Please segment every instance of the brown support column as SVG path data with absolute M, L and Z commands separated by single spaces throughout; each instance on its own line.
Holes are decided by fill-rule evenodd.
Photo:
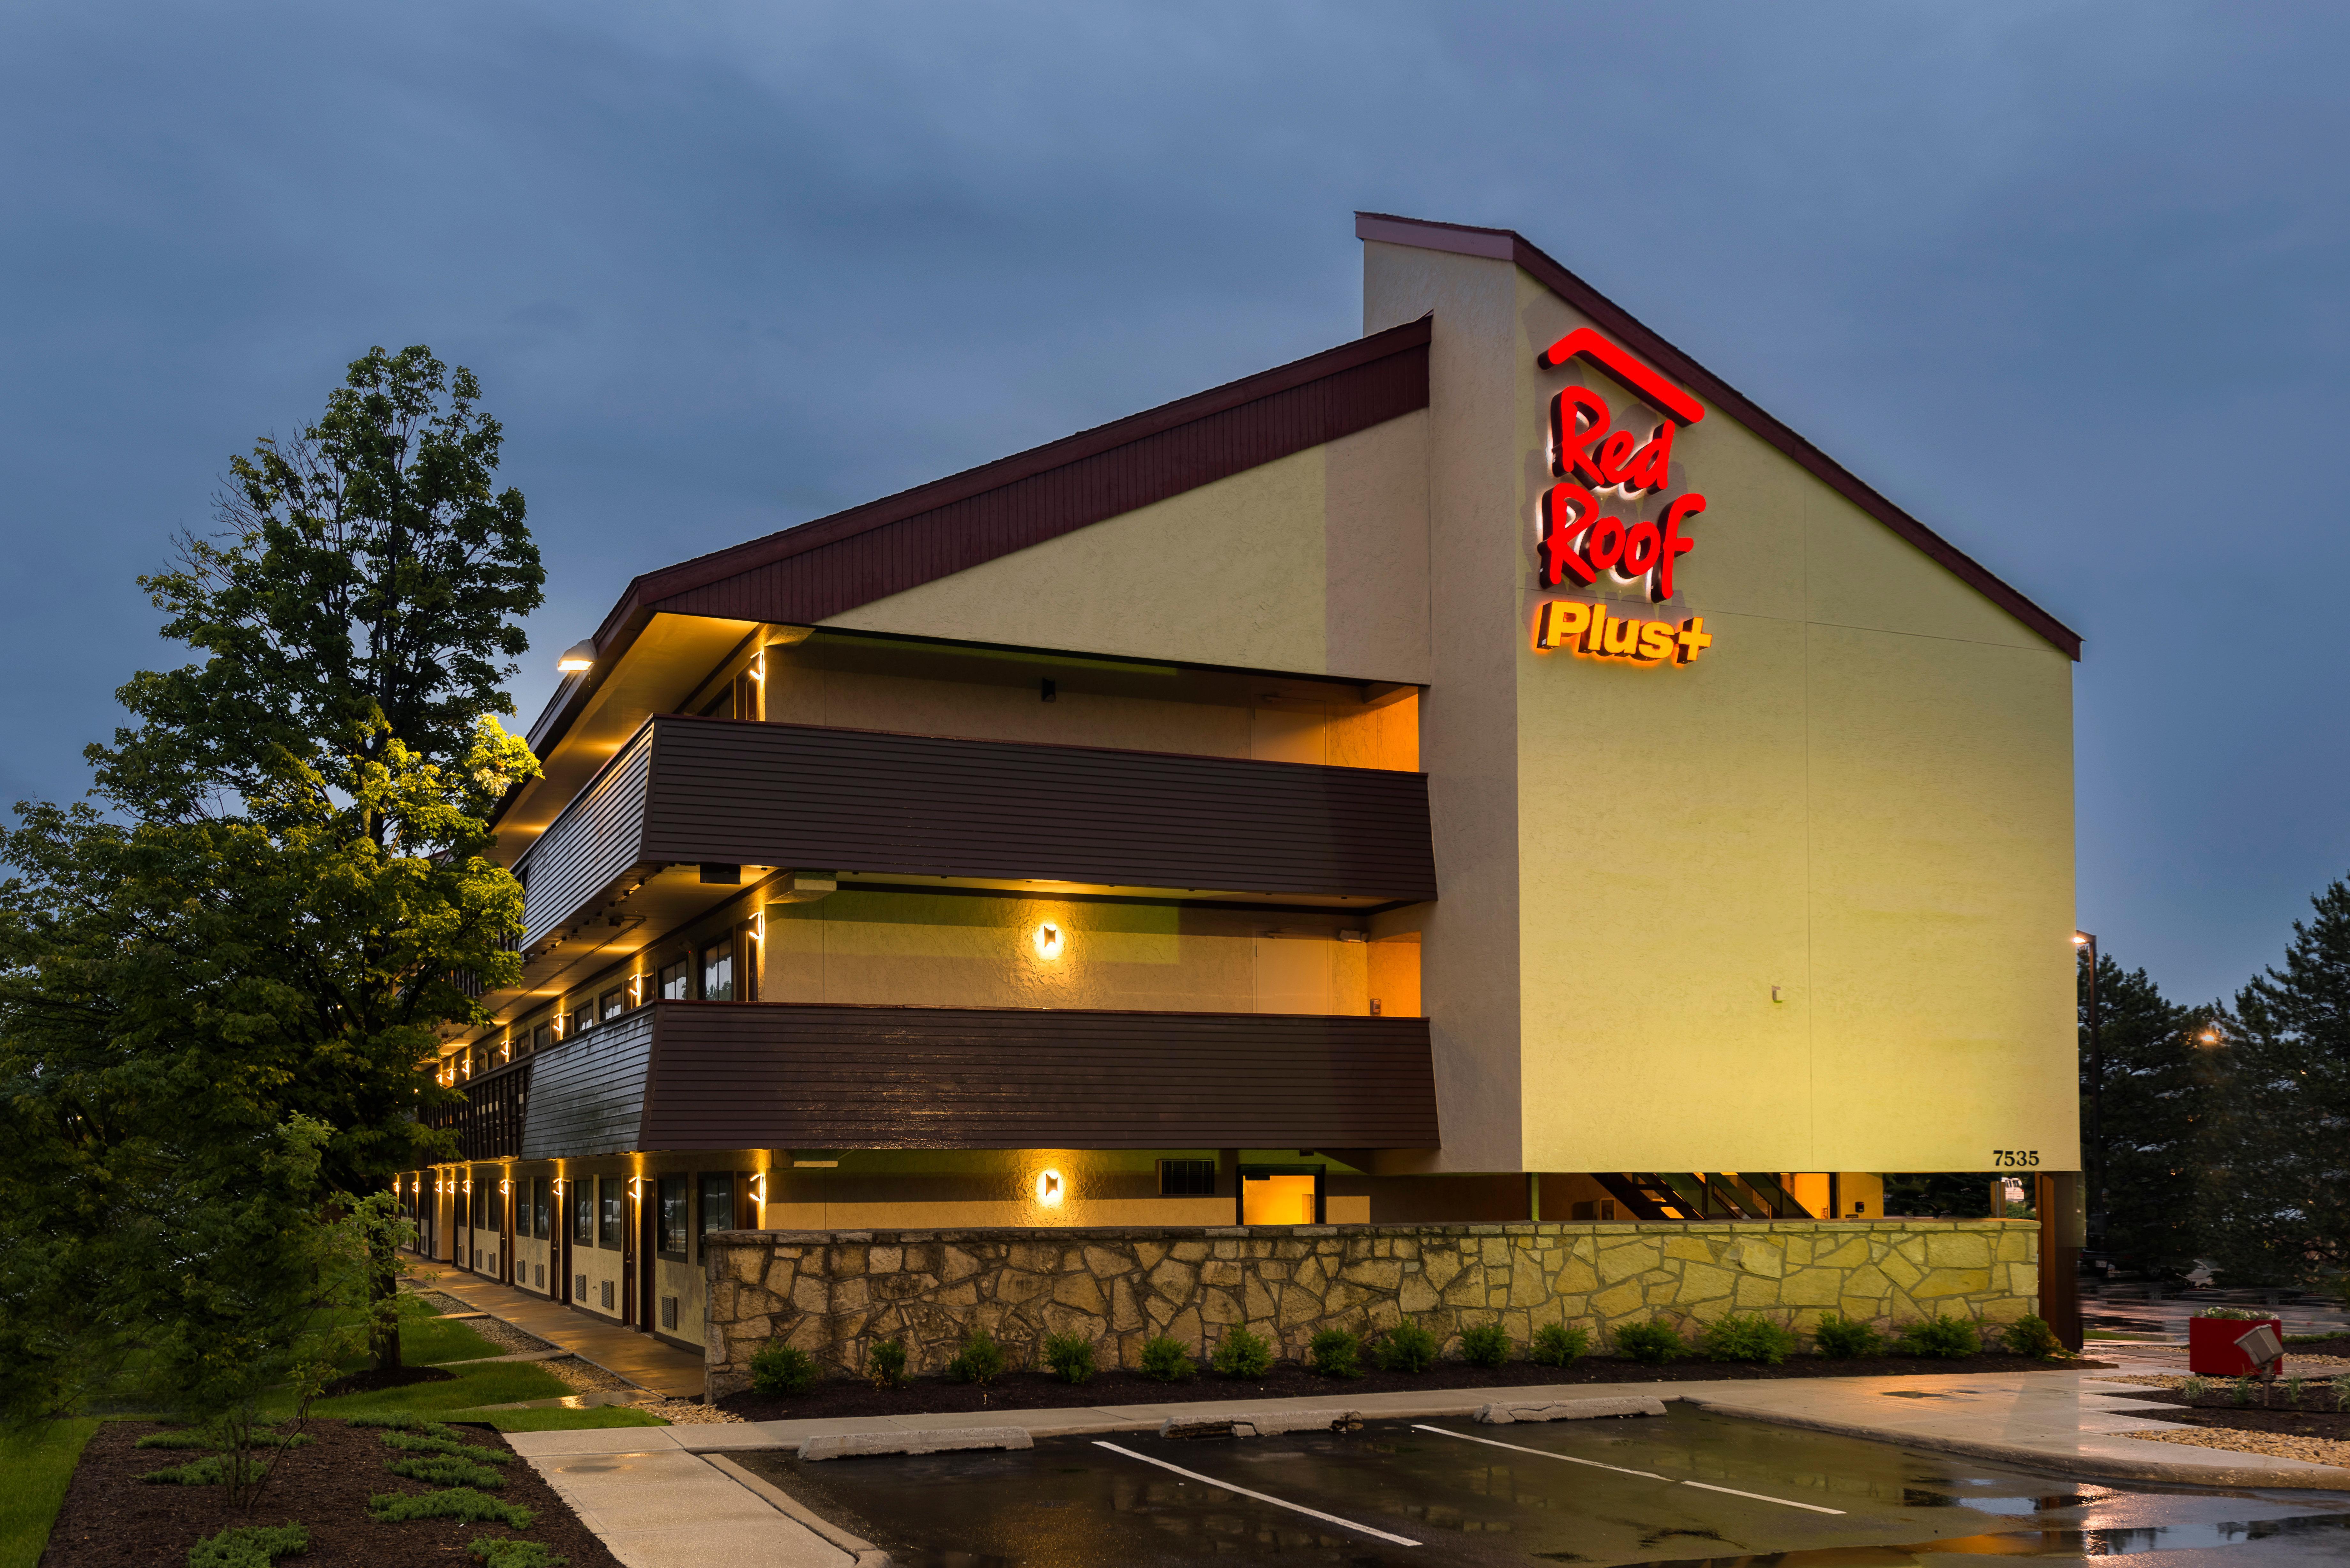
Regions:
M 2042 1173 L 2037 1177 L 2035 1197 L 2039 1225 L 2039 1274 L 2040 1314 L 2065 1346 L 2076 1352 L 2084 1347 L 2084 1332 L 2080 1311 L 2077 1272 L 2084 1224 L 2080 1208 L 2080 1177 L 2074 1173 Z

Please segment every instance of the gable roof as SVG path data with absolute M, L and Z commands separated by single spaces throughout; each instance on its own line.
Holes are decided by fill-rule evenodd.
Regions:
M 534 750 L 543 755 L 654 614 L 665 612 L 806 626 L 1428 406 L 1430 321 L 1423 318 L 915 488 L 636 577 L 598 630 L 596 666 L 561 683 L 529 736 Z
M 2081 658 L 2082 637 L 2022 594 L 1870 486 L 1513 230 L 1447 223 L 1388 214 L 1357 212 L 1357 238 L 1512 262 L 1555 295 L 1655 366 L 1698 393 L 1846 499 L 1900 535 L 2075 661 Z

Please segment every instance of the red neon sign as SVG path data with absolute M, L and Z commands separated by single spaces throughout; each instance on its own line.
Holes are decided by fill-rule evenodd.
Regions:
M 1588 358 L 1665 410 L 1668 416 L 1645 439 L 1628 428 L 1616 430 L 1607 402 L 1590 389 L 1571 385 L 1554 396 L 1550 410 L 1552 469 L 1558 480 L 1542 497 L 1542 553 L 1545 586 L 1594 585 L 1603 570 L 1627 583 L 1648 578 L 1651 599 L 1661 603 L 1673 596 L 1676 561 L 1696 546 L 1680 528 L 1707 507 L 1703 495 L 1690 493 L 1673 499 L 1656 521 L 1605 515 L 1597 491 L 1609 491 L 1632 503 L 1666 487 L 1676 429 L 1702 420 L 1705 410 L 1695 399 L 1596 330 L 1583 327 L 1558 339 L 1539 357 L 1544 368 L 1557 368 L 1578 355 Z

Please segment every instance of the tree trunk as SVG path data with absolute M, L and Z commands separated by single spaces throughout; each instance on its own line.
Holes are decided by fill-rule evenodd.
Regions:
M 398 1260 L 394 1250 L 397 1237 L 369 1238 L 369 1298 L 368 1310 L 369 1350 L 376 1371 L 396 1371 L 402 1367 L 398 1304 Z

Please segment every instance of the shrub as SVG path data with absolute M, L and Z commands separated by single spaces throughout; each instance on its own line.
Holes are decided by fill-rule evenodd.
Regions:
M 1881 1348 L 1882 1337 L 1868 1323 L 1831 1313 L 1822 1316 L 1814 1328 L 1815 1348 L 1821 1355 L 1833 1358 L 1851 1358 L 1875 1355 Z
M 1646 1323 L 1627 1324 L 1615 1331 L 1615 1343 L 1617 1353 L 1636 1362 L 1659 1365 L 1690 1354 L 1690 1347 L 1675 1326 L 1659 1320 L 1651 1320 Z
M 189 1568 L 267 1568 L 275 1558 L 306 1552 L 310 1541 L 306 1528 L 297 1522 L 276 1527 L 246 1526 L 226 1529 L 215 1536 L 198 1540 L 188 1551 Z
M 951 1380 L 984 1387 L 1004 1373 L 1007 1364 L 1003 1353 L 993 1338 L 984 1329 L 975 1328 L 967 1334 L 962 1352 L 947 1366 L 946 1374 Z
M 2236 1307 L 2213 1306 L 2198 1309 L 2191 1316 L 2199 1318 L 2247 1322 L 2268 1321 L 2277 1316 L 2273 1312 Z
M 1529 1360 L 1537 1365 L 1565 1367 L 1588 1352 L 1590 1333 L 1584 1327 L 1552 1324 L 1543 1325 L 1535 1330 L 1529 1352 Z
M 1513 1345 L 1505 1331 L 1498 1324 L 1488 1324 L 1465 1329 L 1461 1335 L 1463 1359 L 1472 1366 L 1488 1368 L 1500 1366 L 1507 1361 Z
M 1440 1345 L 1429 1330 L 1409 1321 L 1392 1326 L 1378 1338 L 1374 1348 L 1374 1357 L 1382 1370 L 1412 1374 L 1423 1373 L 1437 1360 Z
M 552 1553 L 543 1543 L 512 1539 L 482 1538 L 470 1542 L 468 1551 L 489 1568 L 559 1568 L 570 1561 L 567 1556 Z
M 1196 1364 L 1181 1342 L 1166 1335 L 1159 1335 L 1146 1342 L 1142 1349 L 1140 1369 L 1144 1376 L 1161 1382 L 1187 1381 L 1197 1374 Z
M 2007 1326 L 2002 1335 L 2004 1346 L 2011 1354 L 2040 1359 L 2060 1359 L 2068 1355 L 2069 1352 L 2046 1322 L 2038 1315 L 2026 1314 Z
M 1360 1343 L 1355 1334 L 1336 1327 L 1318 1331 L 1309 1344 L 1309 1362 L 1315 1371 L 1326 1376 L 1351 1379 L 1361 1375 L 1359 1366 Z
M 813 1357 L 797 1347 L 780 1343 L 772 1343 L 753 1355 L 749 1364 L 754 1392 L 772 1397 L 795 1396 L 804 1393 L 817 1381 L 820 1370 Z
M 230 1467 L 233 1459 L 240 1463 L 242 1479 L 246 1482 L 256 1482 L 267 1473 L 268 1462 L 248 1455 L 240 1456 L 213 1455 L 181 1465 L 146 1473 L 140 1478 L 145 1483 L 192 1486 L 228 1484 L 231 1480 Z
M 505 1479 L 494 1469 L 455 1456 L 442 1454 L 424 1454 L 383 1461 L 385 1469 L 392 1474 L 442 1487 L 467 1486 L 481 1489 L 502 1489 Z
M 454 1441 L 450 1438 L 387 1430 L 380 1438 L 384 1446 L 403 1452 L 442 1454 L 483 1464 L 507 1464 L 514 1458 L 512 1452 Z
M 1045 1343 L 1044 1354 L 1046 1363 L 1055 1374 L 1069 1384 L 1081 1385 L 1090 1380 L 1097 1369 L 1095 1349 L 1090 1338 L 1075 1333 L 1049 1334 Z
M 154 1432 L 139 1438 L 134 1444 L 135 1449 L 184 1449 L 213 1448 L 213 1443 L 202 1430 L 194 1428 L 176 1428 Z
M 369 1497 L 369 1516 L 377 1522 L 399 1522 L 437 1519 L 452 1519 L 466 1522 L 498 1522 L 516 1531 L 527 1529 L 536 1515 L 531 1508 L 504 1502 L 472 1488 L 463 1487 L 418 1494 L 380 1494 Z
M 893 1338 L 874 1344 L 868 1352 L 867 1375 L 878 1388 L 901 1388 L 907 1382 L 908 1353 L 901 1340 Z
M 2178 1391 L 2190 1405 L 2210 1394 L 2210 1386 L 2206 1379 L 2199 1376 L 2190 1376 L 2180 1384 Z
M 1981 1335 L 1972 1321 L 1957 1317 L 1939 1316 L 1912 1322 L 1899 1329 L 1895 1348 L 1906 1355 L 1943 1358 L 1960 1358 L 1977 1354 L 1981 1348 Z
M 348 1428 L 395 1429 L 432 1433 L 441 1436 L 453 1435 L 441 1423 L 432 1422 L 412 1414 L 392 1412 L 357 1413 L 341 1418 Z
M 1211 1365 L 1218 1373 L 1232 1377 L 1253 1379 L 1263 1376 L 1271 1368 L 1274 1359 L 1271 1342 L 1243 1326 L 1234 1325 L 1223 1334 L 1212 1356 Z
M 1725 1362 L 1759 1362 L 1774 1366 L 1783 1364 L 1798 1347 L 1799 1340 L 1793 1331 L 1756 1313 L 1729 1314 L 1704 1327 L 1701 1337 L 1704 1351 L 1711 1359 Z

